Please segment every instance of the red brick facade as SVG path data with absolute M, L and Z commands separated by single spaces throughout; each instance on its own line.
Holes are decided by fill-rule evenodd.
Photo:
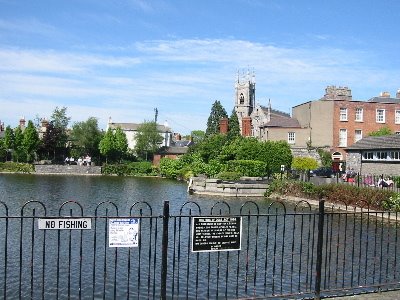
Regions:
M 223 118 L 221 119 L 220 120 L 220 133 L 222 134 L 226 134 L 228 131 L 228 118 Z
M 333 144 L 332 150 L 344 154 L 344 148 L 350 146 L 356 142 L 356 130 L 362 137 L 366 137 L 370 133 L 378 130 L 384 127 L 389 127 L 393 133 L 400 132 L 400 120 L 396 120 L 396 110 L 400 115 L 400 103 L 367 102 L 363 101 L 334 100 L 333 132 Z M 347 135 L 346 145 L 340 146 L 340 130 L 346 131 Z M 359 113 L 359 117 L 362 110 L 362 120 L 356 120 L 356 114 L 357 108 Z M 385 120 L 377 121 L 378 109 L 382 114 L 379 115 Z M 345 120 L 344 115 L 345 111 L 347 114 L 347 120 Z M 341 108 L 342 112 L 342 121 L 341 118 Z
M 252 130 L 251 117 L 243 117 L 242 120 L 242 136 L 249 137 L 247 136 L 252 136 Z

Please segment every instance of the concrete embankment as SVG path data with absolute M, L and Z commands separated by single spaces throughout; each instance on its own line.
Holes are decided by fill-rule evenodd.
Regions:
M 189 182 L 188 189 L 189 194 L 190 193 L 211 195 L 228 196 L 235 196 L 244 197 L 242 196 L 260 197 L 264 196 L 265 192 L 268 187 L 268 181 L 262 178 L 242 178 L 238 181 L 227 181 L 219 179 L 210 179 L 203 177 L 192 177 Z
M 50 174 L 55 175 L 53 174 L 66 175 L 102 175 L 100 166 L 89 166 L 69 165 L 35 165 L 35 173 L 38 174 Z

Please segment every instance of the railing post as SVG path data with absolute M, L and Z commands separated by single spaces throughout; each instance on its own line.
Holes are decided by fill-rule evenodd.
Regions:
M 161 299 L 165 300 L 167 299 L 166 294 L 167 277 L 167 273 L 168 245 L 168 238 L 169 216 L 170 218 L 169 209 L 169 201 L 165 201 L 164 203 L 163 210 L 163 224 L 162 245 L 162 260 L 161 281 Z
M 318 229 L 317 250 L 316 265 L 315 286 L 315 298 L 313 299 L 320 300 L 321 282 L 322 259 L 323 243 L 323 230 L 324 226 L 325 206 L 325 200 L 321 199 L 319 200 Z

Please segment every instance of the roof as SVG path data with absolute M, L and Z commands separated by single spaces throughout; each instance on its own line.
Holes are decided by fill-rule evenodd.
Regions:
M 188 152 L 189 148 L 187 147 L 178 147 L 172 146 L 174 147 L 163 147 L 157 152 L 160 154 L 175 154 L 177 155 L 182 154 L 186 154 Z
M 138 123 L 117 123 L 111 122 L 113 123 L 108 123 L 108 125 L 111 129 L 115 129 L 119 127 L 123 130 L 126 131 L 137 131 L 138 129 L 142 124 Z M 171 129 L 168 127 L 164 125 L 161 125 L 157 124 L 157 130 L 160 132 L 171 132 Z
M 301 127 L 297 119 L 291 117 L 289 113 L 286 113 L 278 110 L 272 109 L 271 108 L 270 121 L 266 123 L 265 123 L 259 127 L 272 127 L 293 128 L 299 128 Z M 267 117 L 268 114 L 268 108 L 263 106 L 260 106 Z
M 395 135 L 379 136 L 372 136 L 366 137 L 353 144 L 353 145 L 347 148 L 346 150 L 352 151 L 359 150 L 376 150 L 383 149 L 381 150 L 392 149 L 400 149 L 400 135 L 398 134 L 393 134 Z
M 385 103 L 395 103 L 400 104 L 400 98 L 383 97 L 374 97 L 370 99 L 366 102 L 370 102 Z

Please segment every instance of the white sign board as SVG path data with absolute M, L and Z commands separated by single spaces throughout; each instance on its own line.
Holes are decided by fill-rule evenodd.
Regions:
M 41 229 L 54 229 L 58 230 L 62 229 L 73 230 L 80 230 L 91 229 L 91 218 L 58 218 L 60 219 L 52 218 L 42 218 L 38 219 L 38 228 Z
M 109 247 L 138 247 L 139 220 L 140 219 L 134 218 L 129 218 L 127 219 L 109 219 Z

